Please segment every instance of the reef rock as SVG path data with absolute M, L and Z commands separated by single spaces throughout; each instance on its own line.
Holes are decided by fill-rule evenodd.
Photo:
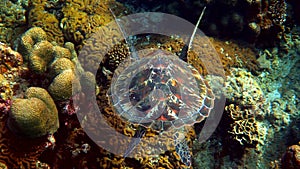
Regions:
M 299 169 L 300 167 L 300 145 L 293 145 L 289 147 L 288 147 L 282 159 L 282 168 L 287 169 Z

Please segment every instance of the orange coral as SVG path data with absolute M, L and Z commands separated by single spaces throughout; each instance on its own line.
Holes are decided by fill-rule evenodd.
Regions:
M 0 43 L 0 72 L 1 74 L 5 74 L 6 72 L 10 71 L 14 68 L 16 68 L 20 67 L 23 63 L 23 58 L 18 52 L 14 51 L 8 46 L 6 44 Z

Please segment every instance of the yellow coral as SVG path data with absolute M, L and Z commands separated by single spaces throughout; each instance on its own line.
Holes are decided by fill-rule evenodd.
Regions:
M 50 68 L 51 72 L 51 76 L 54 77 L 66 70 L 70 69 L 70 70 L 74 71 L 75 69 L 75 67 L 73 63 L 70 59 L 64 58 L 60 58 L 56 60 L 51 64 Z
M 29 55 L 31 52 L 34 45 L 35 44 L 42 41 L 47 39 L 47 35 L 42 28 L 38 27 L 34 27 L 25 32 L 22 36 L 19 43 L 20 43 L 18 46 L 18 52 L 20 52 L 24 58 L 24 60 L 28 60 Z
M 57 130 L 59 126 L 58 119 L 58 112 L 54 103 L 51 97 L 45 89 L 34 87 L 32 87 L 26 90 L 25 99 L 13 99 L 11 110 L 8 121 L 8 127 L 15 133 L 21 136 L 30 137 L 37 137 L 45 135 L 49 133 L 53 133 Z
M 79 79 L 77 78 L 72 70 L 69 69 L 64 71 L 55 77 L 53 81 L 50 85 L 48 89 L 50 93 L 54 100 L 65 100 L 70 98 L 74 92 L 77 92 L 81 90 Z
M 46 41 L 41 41 L 35 45 L 29 57 L 29 65 L 31 70 L 38 74 L 44 73 L 47 69 L 48 64 L 54 59 L 53 45 L 50 42 Z
M 11 98 L 13 94 L 13 92 L 9 84 L 9 83 L 1 73 L 0 76 L 0 99 L 7 100 L 7 99 L 11 99 Z
M 62 45 L 64 42 L 64 37 L 62 32 L 59 27 L 59 22 L 55 15 L 51 13 L 46 12 L 45 7 L 46 6 L 48 2 L 44 1 L 44 2 L 33 1 L 30 9 L 28 18 L 30 27 L 39 27 L 43 28 L 47 35 L 47 40 L 51 42 L 54 41 L 60 45 Z

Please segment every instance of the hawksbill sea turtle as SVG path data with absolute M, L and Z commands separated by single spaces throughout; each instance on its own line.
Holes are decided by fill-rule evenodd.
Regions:
M 122 118 L 129 122 L 140 126 L 134 135 L 137 139 L 133 139 L 124 153 L 124 157 L 127 157 L 139 143 L 148 128 L 161 133 L 172 131 L 175 145 L 175 149 L 182 162 L 187 166 L 191 166 L 191 154 L 187 142 L 184 137 L 183 128 L 200 122 L 210 115 L 211 110 L 214 106 L 215 97 L 212 90 L 200 74 L 194 67 L 179 58 L 186 57 L 195 33 L 204 12 L 204 8 L 191 37 L 189 45 L 184 48 L 180 57 L 175 56 L 169 53 L 160 50 L 150 53 L 143 57 L 139 56 L 133 47 L 130 47 L 131 57 L 125 61 L 123 65 L 119 66 L 115 72 L 108 94 L 109 99 L 117 114 Z M 121 31 L 125 34 L 122 30 L 119 24 Z

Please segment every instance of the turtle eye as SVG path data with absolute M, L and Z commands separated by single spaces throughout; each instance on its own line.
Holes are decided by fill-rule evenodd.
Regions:
M 141 100 L 140 96 L 136 93 L 134 92 L 135 93 L 131 93 L 130 96 L 130 101 L 134 103 L 135 103 Z

